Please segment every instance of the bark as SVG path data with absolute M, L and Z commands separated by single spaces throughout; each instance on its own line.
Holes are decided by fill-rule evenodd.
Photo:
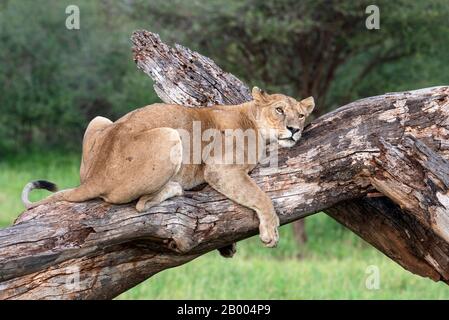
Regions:
M 434 87 L 410 92 L 392 93 L 360 100 L 344 106 L 313 121 L 305 130 L 300 144 L 294 148 L 280 151 L 277 169 L 260 166 L 252 172 L 252 177 L 273 200 L 283 225 L 323 210 L 411 272 L 434 279 L 447 282 L 449 278 L 449 200 L 447 189 L 449 184 L 448 141 L 449 87 Z M 0 230 L 0 299 L 111 299 L 158 272 L 187 262 L 207 252 L 257 234 L 258 220 L 253 212 L 234 203 L 206 186 L 200 190 L 187 192 L 184 196 L 167 201 L 143 213 L 136 212 L 133 204 L 111 205 L 98 200 L 81 203 L 62 202 L 41 206 L 21 214 L 12 227 Z M 161 42 L 158 35 L 139 30 L 133 34 L 134 57 L 138 67 L 154 79 L 155 88 L 162 100 L 191 106 L 238 103 L 250 99 L 248 87 L 235 77 L 224 72 L 209 59 L 178 45 L 172 48 Z M 367 194 L 377 191 L 385 194 L 383 198 L 368 198 Z

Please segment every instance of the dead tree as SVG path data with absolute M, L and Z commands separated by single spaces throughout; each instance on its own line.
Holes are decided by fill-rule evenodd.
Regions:
M 272 198 L 283 225 L 323 210 L 412 273 L 439 281 L 449 282 L 449 86 L 370 97 L 346 105 L 317 119 L 307 127 L 299 146 L 279 153 L 279 167 L 274 173 L 257 167 L 251 175 Z M 142 213 L 135 212 L 134 204 L 110 205 L 99 200 L 82 203 L 62 202 L 41 206 L 21 214 L 13 225 L 0 231 L 0 299 L 101 299 L 112 298 L 162 270 L 185 263 L 209 251 L 257 234 L 258 220 L 254 213 L 228 200 L 207 186 L 201 190 L 189 192 Z M 209 59 L 182 46 L 168 47 L 154 34 L 144 31 L 133 33 L 134 57 L 138 67 L 154 79 L 156 92 L 163 101 L 188 105 L 236 104 L 251 99 L 248 87 L 233 75 L 224 72 Z M 381 192 L 384 197 L 368 197 L 372 192 Z

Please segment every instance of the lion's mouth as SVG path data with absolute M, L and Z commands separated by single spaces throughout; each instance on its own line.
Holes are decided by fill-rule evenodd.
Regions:
M 294 142 L 298 141 L 294 139 L 293 136 L 291 137 L 278 139 L 284 141 L 290 141 Z
M 294 146 L 298 142 L 292 137 L 288 137 L 290 138 L 283 138 L 278 140 L 278 143 L 283 147 L 287 147 L 289 148 Z

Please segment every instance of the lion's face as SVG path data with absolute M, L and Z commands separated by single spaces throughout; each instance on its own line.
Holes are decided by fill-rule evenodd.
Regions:
M 268 94 L 255 87 L 251 92 L 257 107 L 257 120 L 259 128 L 266 139 L 277 140 L 281 147 L 293 147 L 300 138 L 303 130 L 306 117 L 310 115 L 315 105 L 313 97 L 309 97 L 300 101 L 285 95 L 279 94 Z

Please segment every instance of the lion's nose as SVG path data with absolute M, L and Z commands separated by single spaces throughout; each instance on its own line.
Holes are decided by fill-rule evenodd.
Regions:
M 293 127 L 287 126 L 287 128 L 292 134 L 293 135 L 299 131 L 300 130 L 299 128 L 295 128 Z

